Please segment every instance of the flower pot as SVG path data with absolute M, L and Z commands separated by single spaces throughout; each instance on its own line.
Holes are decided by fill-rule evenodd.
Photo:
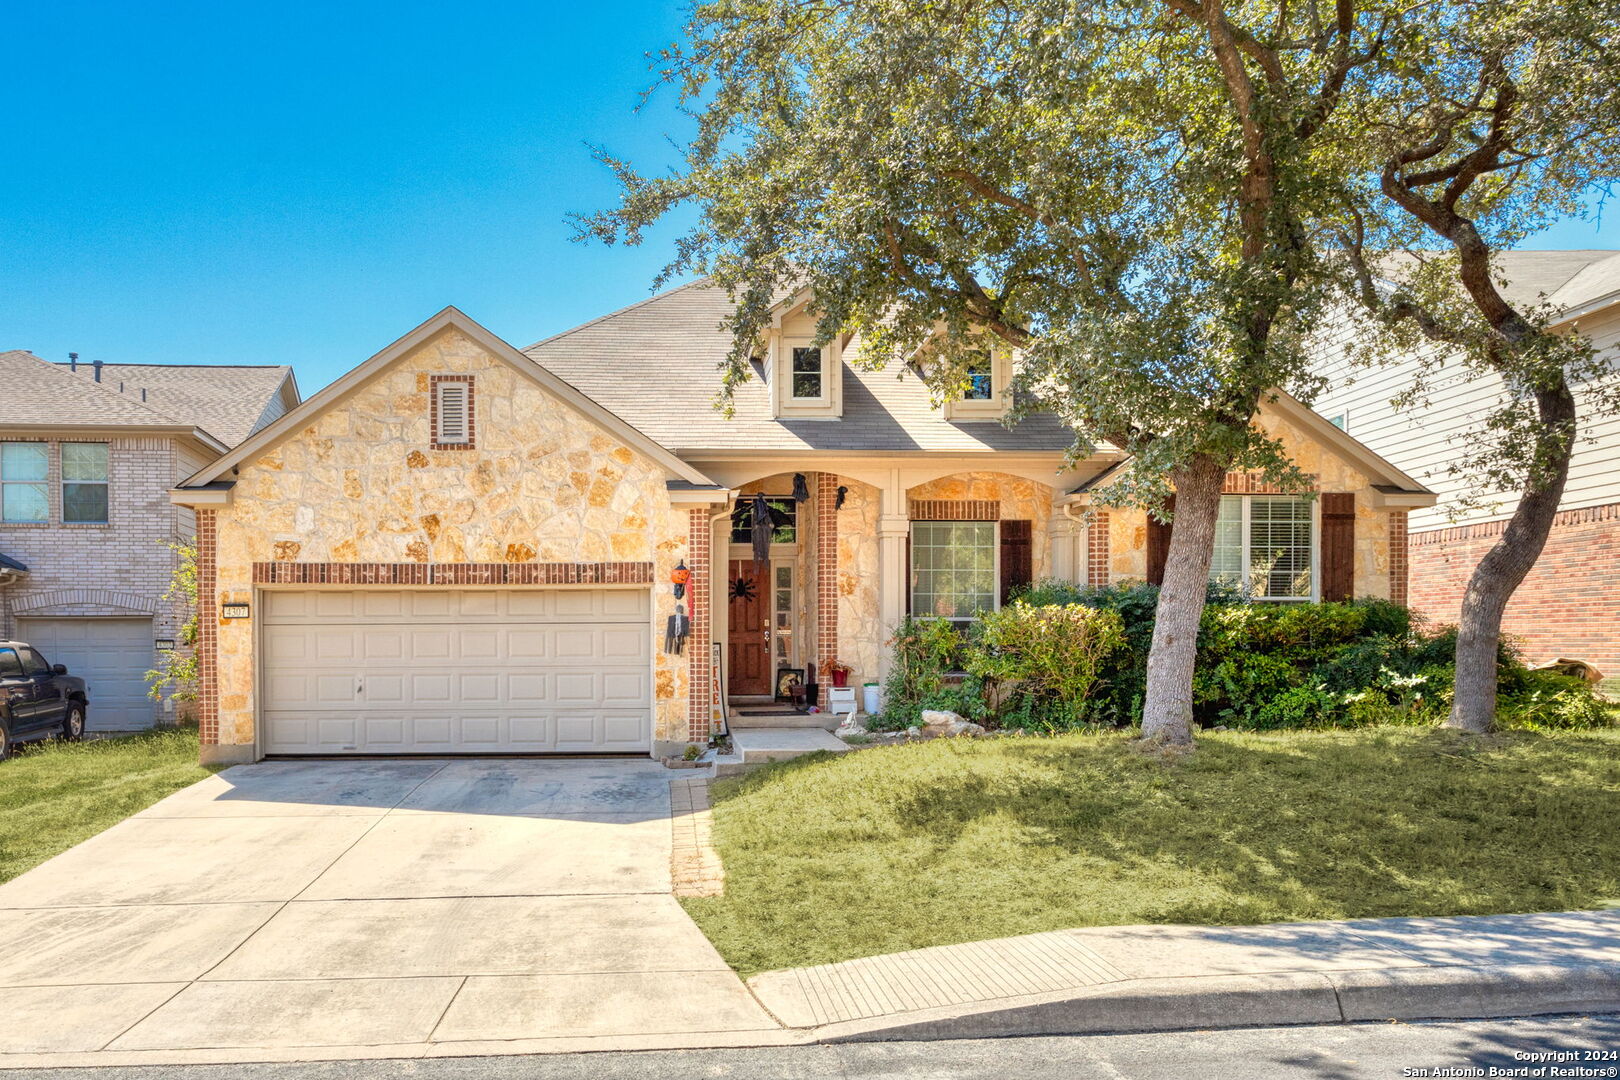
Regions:
M 842 688 L 848 685 L 849 672 L 846 670 L 833 670 L 831 673 L 834 687 Z

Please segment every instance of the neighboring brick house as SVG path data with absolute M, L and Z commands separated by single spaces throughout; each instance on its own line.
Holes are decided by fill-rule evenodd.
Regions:
M 1467 583 L 1480 558 L 1494 545 L 1517 502 L 1514 493 L 1505 493 L 1485 507 L 1465 512 L 1456 504 L 1467 478 L 1447 472 L 1503 390 L 1500 380 L 1439 366 L 1424 404 L 1397 411 L 1390 400 L 1412 383 L 1418 365 L 1438 354 L 1417 355 L 1374 369 L 1353 368 L 1335 352 L 1322 366 L 1333 387 L 1316 402 L 1316 410 L 1439 493 L 1437 505 L 1413 511 L 1409 523 L 1411 606 L 1438 622 L 1456 622 Z M 1582 411 L 1582 431 L 1559 512 L 1542 557 L 1512 598 L 1504 618 L 1504 630 L 1518 638 L 1530 662 L 1564 656 L 1585 659 L 1609 676 L 1620 676 L 1620 416 L 1591 423 Z M 1498 262 L 1507 298 L 1522 306 L 1550 305 L 1556 331 L 1584 334 L 1615 363 L 1620 339 L 1620 251 L 1503 252 Z
M 146 693 L 144 673 L 153 666 L 158 641 L 174 640 L 186 613 L 165 598 L 177 560 L 168 543 L 194 535 L 194 513 L 169 501 L 168 490 L 299 401 L 289 367 L 178 366 L 49 363 L 27 352 L 11 351 L 0 355 L 0 525 L 0 637 L 27 640 L 89 682 L 90 704 L 87 719 L 90 730 L 132 730 L 151 726 L 160 713 Z M 162 715 L 172 715 L 171 703 L 163 702 Z
M 733 706 L 770 702 L 782 673 L 845 663 L 854 685 L 881 677 L 891 631 L 906 614 L 969 620 L 1042 577 L 1097 584 L 1153 575 L 1163 536 L 1140 511 L 1092 509 L 1093 494 L 1122 458 L 1111 448 L 1072 463 L 1073 434 L 1048 414 L 1002 425 L 1015 358 L 988 352 L 963 397 L 936 408 L 916 371 L 864 371 L 846 361 L 857 344 L 841 338 L 816 346 L 808 296 L 783 300 L 760 344 L 755 378 L 738 388 L 731 419 L 713 409 L 730 301 L 722 290 L 700 283 L 673 290 L 520 351 L 449 307 L 178 486 L 172 499 L 198 511 L 204 760 L 226 762 L 279 754 L 668 752 L 708 737 Z M 1320 500 L 1279 495 L 1243 474 L 1228 478 L 1216 571 L 1276 601 L 1404 593 L 1401 533 L 1408 511 L 1432 503 L 1433 494 L 1287 395 L 1277 395 L 1259 416 L 1315 480 Z M 763 499 L 770 521 L 756 562 L 752 518 Z

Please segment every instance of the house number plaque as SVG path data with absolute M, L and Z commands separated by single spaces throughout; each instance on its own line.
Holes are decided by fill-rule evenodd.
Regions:
M 247 619 L 250 614 L 250 605 L 246 603 L 223 603 L 221 609 L 221 617 L 227 619 Z

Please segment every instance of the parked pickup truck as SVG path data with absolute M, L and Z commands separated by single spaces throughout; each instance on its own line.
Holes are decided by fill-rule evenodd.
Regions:
M 0 640 L 0 760 L 7 758 L 14 743 L 55 736 L 75 741 L 83 737 L 88 703 L 84 679 L 68 675 L 65 665 L 50 665 L 38 650 L 26 643 Z

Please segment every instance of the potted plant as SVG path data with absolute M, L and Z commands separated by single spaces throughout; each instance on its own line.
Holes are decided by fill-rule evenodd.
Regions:
M 831 677 L 833 686 L 837 688 L 847 687 L 849 676 L 852 670 L 850 666 L 837 659 L 833 658 L 828 660 L 824 666 L 826 671 Z

